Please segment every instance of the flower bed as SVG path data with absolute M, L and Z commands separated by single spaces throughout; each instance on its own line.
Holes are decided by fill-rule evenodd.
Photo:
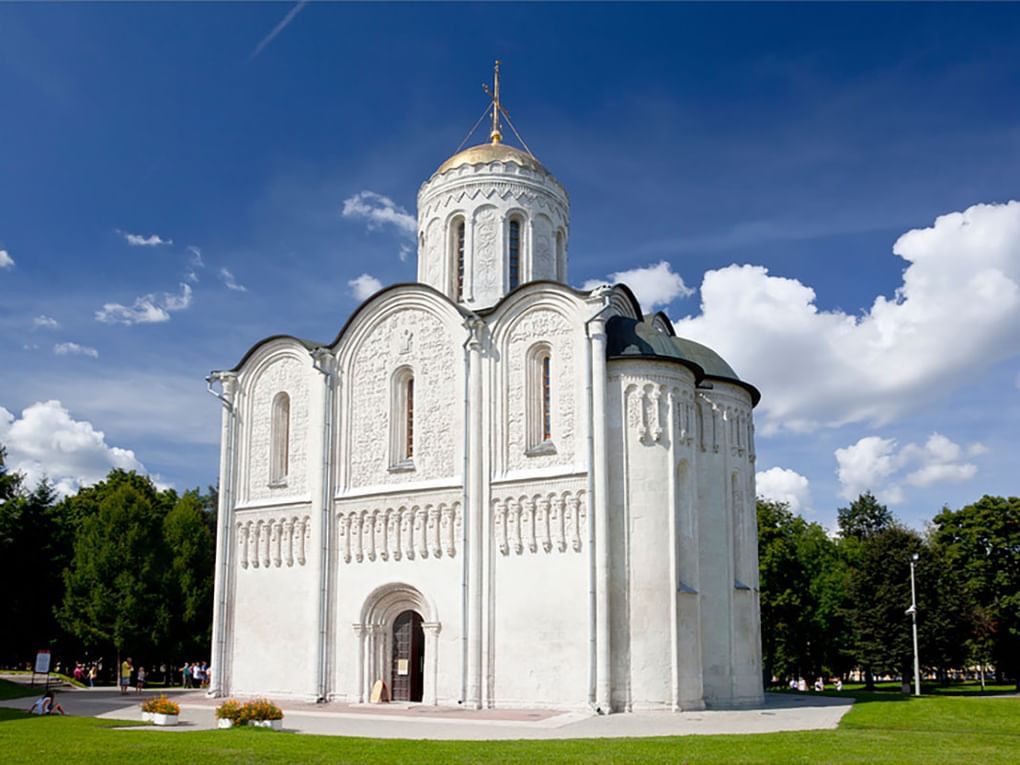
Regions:
M 270 728 L 274 730 L 280 730 L 282 726 L 283 712 L 277 705 L 267 699 L 255 699 L 242 704 L 234 699 L 227 699 L 216 710 L 216 716 L 219 721 L 219 727 L 226 728 L 242 725 Z
M 161 695 L 157 698 L 146 699 L 141 705 L 143 720 L 154 722 L 157 725 L 165 726 L 176 725 L 179 718 L 180 708 L 178 704 L 170 700 L 165 695 Z
M 235 699 L 228 699 L 216 708 L 215 713 L 220 728 L 230 728 L 236 725 L 240 724 L 240 719 L 242 708 L 242 704 Z

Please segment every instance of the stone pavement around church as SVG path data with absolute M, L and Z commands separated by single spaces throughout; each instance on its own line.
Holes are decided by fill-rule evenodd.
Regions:
M 363 704 L 282 702 L 285 730 L 307 734 L 416 739 L 472 740 L 597 738 L 757 733 L 835 728 L 852 703 L 852 699 L 766 693 L 766 703 L 762 708 L 743 710 L 717 710 L 679 713 L 645 712 L 601 716 L 585 712 L 561 712 L 553 710 L 471 710 L 454 707 L 437 707 L 418 704 Z M 68 714 L 134 721 L 141 720 L 139 702 L 155 693 L 121 695 L 113 687 L 62 691 L 57 698 Z M 192 691 L 173 691 L 168 694 L 181 705 L 181 724 L 175 728 L 134 727 L 129 730 L 158 730 L 166 732 L 215 729 L 214 710 L 219 701 Z M 32 698 L 0 701 L 1 706 L 28 709 Z

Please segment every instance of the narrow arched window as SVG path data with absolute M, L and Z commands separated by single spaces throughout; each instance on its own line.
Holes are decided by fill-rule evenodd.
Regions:
M 404 416 L 405 420 L 404 457 L 408 460 L 413 459 L 414 453 L 414 380 L 413 376 L 406 379 L 404 395 L 406 403 Z
M 285 392 L 280 392 L 273 398 L 271 414 L 271 427 L 270 484 L 282 484 L 286 482 L 289 468 L 289 444 L 290 402 L 289 395 Z
M 415 394 L 415 382 L 412 370 L 408 367 L 402 367 L 393 374 L 391 389 L 390 438 L 390 470 L 413 469 L 415 430 L 414 426 Z
M 552 385 L 552 361 L 550 348 L 547 344 L 541 343 L 532 347 L 528 352 L 526 361 L 527 377 L 525 382 L 526 390 L 526 404 L 527 450 L 529 454 L 542 454 L 556 452 L 553 443 Z
M 455 239 L 454 243 L 455 251 L 455 267 L 456 271 L 455 276 L 456 281 L 455 286 L 455 295 L 458 302 L 463 299 L 465 271 L 465 223 L 462 218 L 455 224 L 454 229 Z
M 550 357 L 547 352 L 541 359 L 541 409 L 542 431 L 542 440 L 547 441 L 551 439 L 551 381 L 550 377 L 551 361 Z
M 509 223 L 509 246 L 508 253 L 509 275 L 509 289 L 512 290 L 519 286 L 520 282 L 520 259 L 521 237 L 521 225 L 519 219 L 511 219 Z

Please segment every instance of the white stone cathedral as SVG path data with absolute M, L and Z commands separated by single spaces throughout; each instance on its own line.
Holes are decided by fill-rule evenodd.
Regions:
M 471 147 L 444 161 L 418 192 L 418 281 L 384 288 L 354 311 L 333 342 L 318 344 L 279 334 L 257 343 L 232 370 L 212 374 L 209 387 L 223 400 L 213 651 L 214 694 L 364 702 L 381 679 L 395 700 L 472 707 L 682 711 L 762 702 L 752 411 L 760 395 L 709 348 L 677 336 L 664 314 L 645 315 L 625 284 L 581 292 L 567 285 L 569 206 L 566 190 L 533 155 L 501 142 L 497 91 L 491 143 Z

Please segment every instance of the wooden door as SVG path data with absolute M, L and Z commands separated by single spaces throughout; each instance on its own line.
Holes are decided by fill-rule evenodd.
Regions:
M 396 619 L 393 626 L 392 675 L 391 681 L 392 699 L 396 701 L 421 701 L 423 697 L 424 643 L 424 632 L 422 626 L 422 618 L 418 613 L 408 610 L 400 614 Z

